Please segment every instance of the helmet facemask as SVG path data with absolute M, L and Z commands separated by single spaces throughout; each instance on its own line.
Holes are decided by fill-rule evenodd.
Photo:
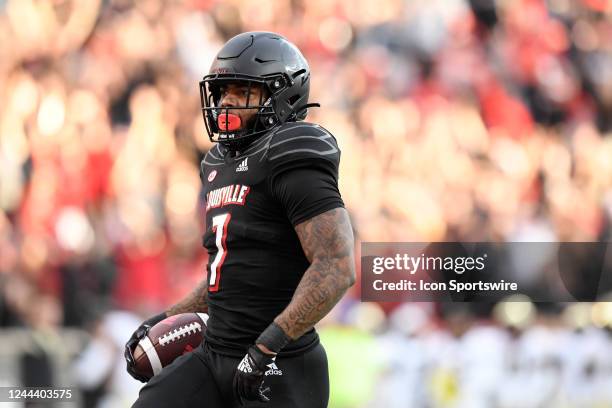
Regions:
M 264 78 L 238 74 L 212 74 L 204 77 L 200 84 L 201 105 L 207 132 L 211 141 L 221 143 L 231 148 L 243 145 L 281 123 L 281 118 L 276 111 L 275 99 L 283 90 L 288 82 L 279 74 Z M 243 106 L 233 106 L 221 107 L 221 88 L 229 84 L 234 84 L 247 87 L 247 103 Z M 256 112 L 243 124 L 236 113 L 242 110 L 251 110 Z M 254 101 L 253 91 L 254 87 L 260 87 L 261 91 L 258 100 Z

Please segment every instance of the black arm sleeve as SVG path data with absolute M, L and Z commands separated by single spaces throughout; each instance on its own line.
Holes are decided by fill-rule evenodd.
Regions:
M 271 184 L 272 193 L 285 209 L 290 222 L 295 226 L 313 217 L 335 208 L 344 207 L 332 163 L 322 160 L 315 165 L 311 162 L 306 166 L 298 167 L 294 166 L 290 169 L 281 173 L 274 178 Z

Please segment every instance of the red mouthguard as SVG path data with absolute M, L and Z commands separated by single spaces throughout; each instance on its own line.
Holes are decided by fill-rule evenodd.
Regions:
M 241 126 L 241 120 L 239 116 L 234 114 L 226 114 L 222 113 L 218 118 L 218 126 L 220 131 L 224 132 L 238 130 Z

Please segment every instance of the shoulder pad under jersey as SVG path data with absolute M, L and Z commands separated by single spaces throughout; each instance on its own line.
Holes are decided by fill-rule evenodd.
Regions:
M 292 122 L 282 125 L 273 135 L 269 143 L 267 155 L 268 161 L 274 164 L 282 162 L 299 160 L 300 159 L 324 159 L 335 163 L 339 163 L 340 153 L 336 140 L 332 134 L 322 127 L 318 125 L 305 122 Z
M 201 163 L 201 170 L 203 170 L 205 166 L 217 166 L 225 164 L 222 151 L 221 153 L 220 145 L 217 143 L 207 152 L 203 159 Z

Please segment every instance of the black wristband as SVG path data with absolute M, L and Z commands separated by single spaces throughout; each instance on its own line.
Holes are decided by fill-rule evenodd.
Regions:
M 268 348 L 271 352 L 277 353 L 291 341 L 290 337 L 286 335 L 282 328 L 273 321 L 260 335 L 257 339 L 255 343 L 257 344 L 261 344 Z

